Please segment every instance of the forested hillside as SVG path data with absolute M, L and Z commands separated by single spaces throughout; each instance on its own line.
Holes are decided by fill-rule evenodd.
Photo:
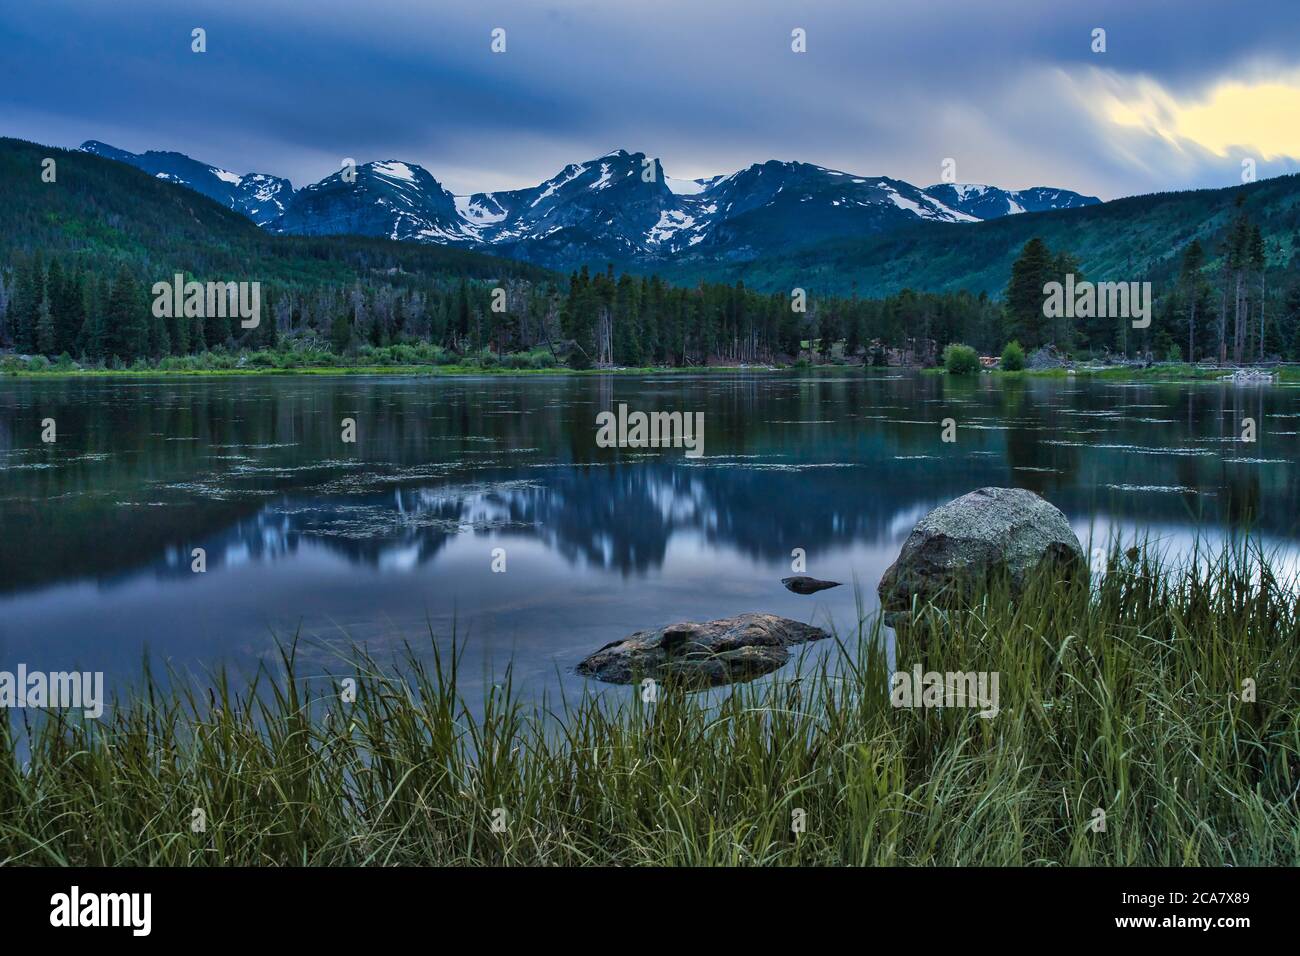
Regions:
M 353 339 L 386 343 L 409 339 L 466 338 L 470 314 L 499 286 L 517 296 L 528 290 L 544 291 L 555 277 L 539 267 L 461 250 L 360 238 L 272 237 L 242 216 L 188 189 L 152 177 L 132 167 L 91 155 L 3 138 L 0 142 L 0 208 L 6 228 L 0 233 L 0 343 L 26 353 L 85 355 L 91 362 L 116 356 L 123 361 L 223 347 L 266 347 L 283 335 L 314 334 L 344 347 Z M 267 320 L 245 333 L 224 320 L 157 320 L 151 313 L 150 287 L 179 273 L 196 280 L 261 282 Z M 42 181 L 42 161 L 55 159 L 55 182 Z
M 983 223 L 933 224 L 892 235 L 819 245 L 777 261 L 713 266 L 700 275 L 619 275 L 610 267 L 561 275 L 528 264 L 440 246 L 358 237 L 300 237 L 268 234 L 246 218 L 201 195 L 117 161 L 10 140 L 0 140 L 0 349 L 88 366 L 171 367 L 193 355 L 220 364 L 244 355 L 256 364 L 327 364 L 348 361 L 547 365 L 561 360 L 576 367 L 811 361 L 884 361 L 891 347 L 920 362 L 932 361 L 946 342 L 965 342 L 988 355 L 1015 337 L 1027 348 L 1049 343 L 1077 352 L 1255 360 L 1272 356 L 1300 357 L 1300 286 L 1296 282 L 1300 181 L 1291 176 L 1232 189 L 1141 197 L 1077 209 L 1017 215 Z M 1127 319 L 1045 319 L 1042 286 L 1069 276 L 1078 280 L 1152 281 L 1155 302 L 1151 327 L 1135 331 Z M 152 287 L 177 273 L 195 281 L 260 282 L 263 320 L 254 329 L 222 316 L 154 316 Z M 42 160 L 56 161 L 55 182 L 42 181 Z
M 1009 216 L 981 223 L 928 223 L 889 234 L 815 244 L 774 257 L 739 263 L 700 263 L 666 269 L 666 278 L 689 283 L 706 274 L 715 281 L 743 281 L 753 288 L 782 289 L 798 286 L 829 294 L 848 294 L 854 286 L 863 296 L 880 297 L 909 288 L 940 292 L 958 289 L 999 295 L 1006 285 L 1012 263 L 1030 238 L 1042 238 L 1050 248 L 1068 251 L 1091 278 L 1121 281 L 1173 279 L 1183 251 L 1194 238 L 1206 249 L 1208 268 L 1216 267 L 1241 198 L 1265 239 L 1270 270 L 1294 272 L 1300 252 L 1300 178 L 1297 174 L 1222 189 L 1164 193 L 1125 198 L 1087 207 Z

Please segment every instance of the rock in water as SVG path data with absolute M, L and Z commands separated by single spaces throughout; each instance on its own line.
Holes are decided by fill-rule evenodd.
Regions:
M 770 672 L 787 663 L 790 657 L 789 647 L 830 636 L 820 628 L 765 613 L 751 613 L 703 623 L 683 622 L 653 630 L 641 631 L 606 645 L 577 664 L 577 673 L 607 682 L 627 684 L 647 678 L 663 681 L 674 680 L 699 687 L 719 685 L 748 680 Z
M 893 625 L 906 616 L 914 598 L 940 606 L 946 601 L 971 597 L 971 589 L 985 584 L 992 575 L 1008 574 L 1014 594 L 1019 592 L 1028 576 L 1043 565 L 1055 566 L 1063 579 L 1088 572 L 1083 549 L 1062 512 L 1039 495 L 1024 489 L 987 487 L 974 491 L 934 510 L 919 521 L 903 545 L 900 555 L 885 573 L 878 588 L 886 623 Z
M 795 576 L 782 579 L 781 583 L 792 592 L 804 595 L 812 594 L 825 589 L 841 586 L 840 582 L 825 581 L 806 576 Z

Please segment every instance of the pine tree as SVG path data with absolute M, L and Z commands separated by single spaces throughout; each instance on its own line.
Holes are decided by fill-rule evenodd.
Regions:
M 67 276 L 63 284 L 62 304 L 60 309 L 61 321 L 59 325 L 60 351 L 75 353 L 78 349 L 79 335 L 85 319 L 85 298 L 84 275 L 79 271 L 71 271 Z
M 614 334 L 613 353 L 615 362 L 623 365 L 638 366 L 644 363 L 639 332 L 639 311 L 637 297 L 637 285 L 629 274 L 625 273 L 618 279 L 616 296 L 613 314 Z
M 113 283 L 106 312 L 109 339 L 112 344 L 108 351 L 125 362 L 130 362 L 147 354 L 149 349 L 149 332 L 148 311 L 138 293 L 136 282 L 127 266 L 123 265 Z
M 1205 286 L 1205 282 L 1201 274 L 1204 263 L 1204 252 L 1199 242 L 1194 239 L 1186 248 L 1180 271 L 1179 286 L 1187 318 L 1188 336 L 1187 360 L 1190 364 L 1196 361 L 1196 322 L 1198 309 L 1201 303 Z
M 1300 282 L 1295 282 L 1289 289 L 1284 304 L 1284 308 L 1288 322 L 1292 331 L 1290 341 L 1290 360 L 1295 361 L 1300 361 Z
M 1259 227 L 1257 223 L 1252 228 L 1248 244 L 1248 255 L 1251 269 L 1258 274 L 1260 283 L 1259 298 L 1259 333 L 1257 359 L 1262 361 L 1265 350 L 1265 323 L 1266 266 L 1267 262 L 1263 238 Z
M 575 347 L 569 363 L 576 368 L 590 368 L 594 361 L 595 349 L 595 322 L 597 306 L 597 294 L 589 275 L 588 269 L 584 266 L 579 273 L 571 276 L 569 293 L 561 317 L 561 329 L 565 337 L 573 341 Z
M 44 267 L 39 249 L 31 259 L 20 263 L 17 270 L 15 297 L 11 308 L 14 314 L 13 322 L 15 350 L 21 353 L 31 353 L 36 351 L 36 325 L 39 318 L 41 305 L 44 298 Z
M 0 348 L 12 342 L 12 331 L 10 323 L 10 305 L 12 297 L 12 273 L 7 277 L 4 270 L 0 267 Z
M 81 331 L 78 340 L 78 350 L 90 360 L 99 361 L 107 357 L 111 343 L 106 316 L 110 295 L 110 284 L 105 276 L 91 276 L 88 281 L 89 287 L 93 293 L 89 297 Z
M 1057 317 L 1043 317 L 1045 342 L 1052 344 L 1057 348 L 1067 352 L 1073 350 L 1075 335 L 1074 319 L 1063 314 Z M 1067 276 L 1073 275 L 1075 284 L 1083 280 L 1082 270 L 1078 261 L 1073 255 L 1065 251 L 1060 251 L 1053 260 L 1051 281 L 1060 282 L 1064 288 Z
M 46 354 L 56 354 L 63 349 L 66 340 L 65 329 L 66 318 L 64 312 L 66 305 L 66 295 L 65 280 L 61 264 L 57 258 L 52 258 L 47 272 L 45 306 L 49 314 L 49 323 L 50 327 L 47 342 L 50 347 Z M 40 333 L 38 328 L 38 347 L 40 347 Z
M 352 331 L 346 312 L 339 310 L 335 315 L 330 328 L 330 338 L 331 348 L 335 354 L 342 355 L 347 351 L 352 337 Z
M 1012 267 L 1012 273 L 1004 295 L 1004 338 L 1008 340 L 1016 339 L 1025 348 L 1035 348 L 1043 344 L 1045 285 L 1054 279 L 1054 265 L 1050 250 L 1042 239 L 1035 237 L 1027 242 Z
M 224 347 L 231 338 L 231 324 L 229 315 L 223 316 L 214 314 L 202 316 L 204 340 L 209 350 Z
M 182 314 L 168 319 L 171 329 L 171 339 L 174 353 L 178 355 L 186 355 L 190 353 L 193 344 L 192 331 L 192 320 Z
M 46 355 L 55 355 L 57 342 L 56 330 L 48 300 L 44 298 L 40 303 L 36 331 L 36 346 L 39 353 Z

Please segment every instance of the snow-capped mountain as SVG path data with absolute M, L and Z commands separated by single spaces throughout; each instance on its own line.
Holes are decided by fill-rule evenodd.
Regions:
M 572 164 L 535 188 L 458 197 L 456 205 L 467 230 L 503 253 L 548 264 L 585 260 L 655 260 L 693 253 L 739 258 L 814 239 L 874 233 L 913 221 L 976 222 L 973 216 L 951 209 L 908 183 L 879 177 L 864 178 L 808 164 L 771 161 L 729 175 L 696 180 L 667 179 L 659 160 L 618 149 L 588 163 Z
M 477 243 L 479 234 L 459 215 L 455 198 L 420 166 L 393 160 L 365 163 L 352 169 L 342 169 L 319 182 L 299 190 L 290 201 L 283 215 L 269 227 L 275 232 L 308 235 L 347 234 L 384 237 L 396 240 L 460 244 Z
M 637 258 L 656 254 L 663 241 L 657 225 L 678 212 L 684 199 L 669 189 L 658 160 L 649 159 L 642 154 L 616 150 L 586 163 L 571 164 L 538 186 L 517 190 L 474 194 L 457 200 L 463 222 L 477 232 L 478 239 L 507 255 L 552 263 L 584 258 Z
M 289 180 L 265 174 L 255 173 L 240 175 L 193 159 L 181 153 L 152 151 L 136 154 L 90 139 L 80 146 L 82 151 L 133 165 L 161 179 L 188 187 L 247 216 L 260 226 L 267 226 L 283 214 L 288 200 L 293 194 L 293 188 Z
M 810 238 L 823 239 L 877 233 L 915 222 L 973 222 L 975 218 L 948 207 L 908 183 L 883 177 L 864 177 L 805 163 L 769 161 L 717 179 L 696 195 L 679 197 L 689 222 L 670 222 L 673 252 L 688 251 L 734 259 L 808 242 Z
M 991 186 L 978 184 L 937 184 L 925 188 L 923 192 L 950 207 L 981 220 L 991 219 L 1026 212 L 1036 212 L 1085 206 L 1099 203 L 1100 199 L 1066 190 L 1040 186 L 1018 191 L 1010 191 Z
M 373 162 L 335 173 L 294 193 L 288 181 L 260 174 L 237 175 L 174 153 L 131 154 L 91 140 L 81 149 L 124 162 L 203 193 L 239 211 L 273 232 L 304 235 L 350 234 L 463 246 L 565 269 L 584 263 L 646 264 L 671 259 L 746 260 L 823 240 L 876 234 L 918 223 L 970 223 L 1014 214 L 1095 204 L 1099 199 L 1043 186 L 1014 192 L 984 185 L 942 184 L 923 188 L 882 176 L 861 176 L 800 162 L 767 161 L 727 175 L 696 179 L 668 178 L 658 159 L 618 149 L 590 161 L 569 165 L 536 187 L 454 196 L 420 165 L 394 160 Z

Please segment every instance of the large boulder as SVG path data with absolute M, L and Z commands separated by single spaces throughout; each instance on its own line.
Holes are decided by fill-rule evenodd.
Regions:
M 608 682 L 626 684 L 649 678 L 661 681 L 675 681 L 696 686 L 714 686 L 752 679 L 777 669 L 790 659 L 789 647 L 829 636 L 824 630 L 803 623 L 763 613 L 752 613 L 703 623 L 683 622 L 652 630 L 641 631 L 606 645 L 586 658 L 575 668 L 579 674 Z
M 1062 512 L 1037 494 L 1024 489 L 988 487 L 974 491 L 931 511 L 916 524 L 893 565 L 888 568 L 877 587 L 886 621 L 891 626 L 904 619 L 914 600 L 939 606 L 971 598 L 974 590 L 1000 575 L 1008 576 L 1014 597 L 1031 574 L 1046 566 L 1065 579 L 1086 573 L 1087 566 L 1082 547 Z

